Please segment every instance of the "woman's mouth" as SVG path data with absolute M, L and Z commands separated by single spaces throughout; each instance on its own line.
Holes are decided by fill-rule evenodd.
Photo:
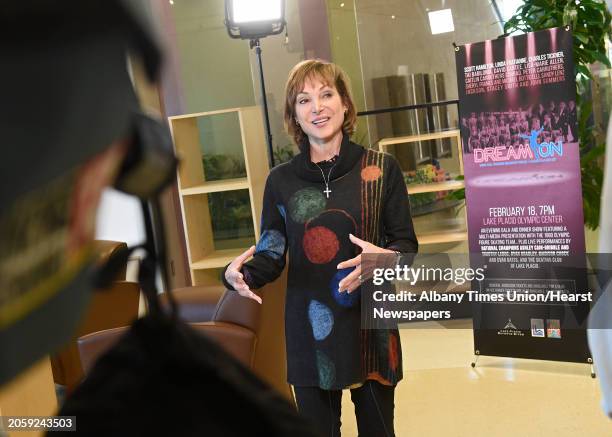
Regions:
M 325 125 L 326 122 L 331 118 L 327 117 L 321 117 L 323 118 L 316 119 L 312 121 L 312 124 L 319 127 Z

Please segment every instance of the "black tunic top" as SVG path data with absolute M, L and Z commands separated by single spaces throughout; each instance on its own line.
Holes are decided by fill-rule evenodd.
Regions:
M 361 330 L 360 288 L 350 293 L 338 293 L 338 284 L 353 268 L 338 270 L 336 265 L 357 255 L 361 249 L 349 240 L 349 233 L 374 244 L 401 252 L 417 252 L 418 245 L 410 214 L 407 190 L 400 167 L 392 156 L 354 144 L 345 135 L 337 160 L 319 165 L 327 179 L 329 173 L 329 199 L 324 192 L 325 186 L 321 170 L 310 161 L 309 153 L 300 153 L 289 162 L 275 167 L 268 176 L 264 195 L 260 237 L 253 259 L 243 265 L 242 272 L 249 287 L 255 290 L 276 279 L 284 269 L 287 251 L 290 258 L 286 302 L 286 335 L 288 382 L 296 386 L 317 386 L 324 389 L 342 389 L 374 379 L 388 385 L 395 385 L 402 377 L 401 349 L 398 330 Z

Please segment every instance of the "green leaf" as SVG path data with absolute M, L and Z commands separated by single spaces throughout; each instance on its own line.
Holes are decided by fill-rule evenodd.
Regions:
M 577 64 L 576 67 L 577 72 L 582 74 L 586 76 L 591 79 L 593 79 L 593 77 L 590 71 L 585 65 Z
M 593 148 L 587 152 L 588 153 L 581 158 L 580 159 L 580 164 L 585 166 L 606 153 L 606 149 L 602 143 L 598 146 Z
M 577 136 L 580 142 L 583 206 L 585 225 L 593 229 L 597 229 L 599 222 L 601 189 L 603 180 L 603 174 L 598 160 L 605 151 L 604 145 L 590 148 L 594 143 L 596 130 L 589 119 L 592 112 L 592 102 L 589 96 L 593 76 L 587 65 L 597 61 L 612 69 L 605 45 L 606 36 L 612 39 L 612 17 L 604 0 L 525 0 L 513 17 L 506 22 L 503 30 L 508 33 L 516 31 L 529 32 L 555 26 L 570 24 L 573 29 L 573 49 L 576 77 L 578 115 L 579 115 Z M 463 198 L 464 190 L 451 193 L 452 197 Z
M 605 65 L 609 68 L 612 68 L 610 61 L 604 52 L 596 51 L 591 51 L 592 56 L 597 60 Z
M 588 44 L 589 42 L 589 38 L 586 36 L 580 33 L 575 32 L 574 35 L 578 40 L 585 44 Z
M 461 189 L 453 191 L 446 196 L 448 200 L 461 200 L 465 199 L 465 189 Z
M 592 106 L 590 105 L 586 105 L 582 104 L 580 110 L 579 119 L 579 123 L 584 124 L 587 120 L 591 114 L 592 110 Z
M 601 144 L 595 147 L 594 147 L 588 152 L 580 159 L 581 163 L 582 166 L 586 166 L 588 164 L 592 161 L 605 154 L 605 144 Z

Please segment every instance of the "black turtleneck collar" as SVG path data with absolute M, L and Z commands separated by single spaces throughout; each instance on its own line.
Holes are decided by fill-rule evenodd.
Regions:
M 361 146 L 350 141 L 349 136 L 344 133 L 339 154 L 330 178 L 331 181 L 338 179 L 353 169 L 356 164 L 360 160 L 365 149 Z M 298 154 L 292 159 L 290 163 L 295 173 L 302 179 L 312 182 L 322 182 L 320 169 L 315 164 L 311 162 L 308 139 L 306 138 L 301 149 L 306 151 Z

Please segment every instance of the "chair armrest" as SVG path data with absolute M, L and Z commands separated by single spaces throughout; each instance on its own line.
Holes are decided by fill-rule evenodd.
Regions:
M 114 345 L 119 339 L 129 328 L 127 325 L 122 327 L 112 328 L 88 334 L 78 338 L 77 343 L 82 368 L 85 375 L 90 371 L 97 359 Z
M 231 355 L 249 369 L 253 368 L 255 349 L 257 338 L 254 332 L 241 326 L 230 323 L 220 322 L 204 322 L 202 323 L 191 323 L 190 326 L 195 330 L 201 333 L 216 342 Z
M 258 331 L 259 327 L 261 310 L 262 306 L 253 300 L 242 296 L 237 292 L 232 290 L 226 290 L 218 303 L 212 320 L 218 322 L 222 322 L 239 325 L 254 332 Z
M 172 291 L 178 307 L 179 317 L 186 322 L 191 323 L 207 322 L 212 320 L 218 303 L 225 290 L 224 286 L 193 286 L 176 289 Z M 163 308 L 168 312 L 170 307 L 167 293 L 162 293 L 159 297 Z

